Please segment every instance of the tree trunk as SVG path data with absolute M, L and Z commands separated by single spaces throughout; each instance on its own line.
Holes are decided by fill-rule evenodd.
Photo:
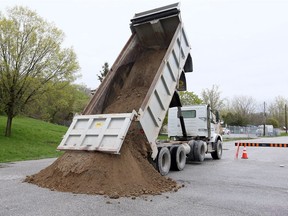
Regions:
M 9 115 L 7 116 L 7 120 L 5 134 L 6 137 L 10 137 L 11 135 L 11 131 L 12 125 L 13 115 Z

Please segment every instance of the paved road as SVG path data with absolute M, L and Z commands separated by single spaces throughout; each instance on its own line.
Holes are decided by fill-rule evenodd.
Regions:
M 26 175 L 34 174 L 52 163 L 55 159 L 50 159 L 12 163 L 0 164 L 0 216 L 57 216 L 67 215 L 71 216 L 114 215 L 137 216 L 146 215 L 174 215 L 220 216 L 225 215 L 241 216 L 268 215 L 278 216 L 288 215 L 288 148 L 265 148 L 247 147 L 248 160 L 241 159 L 235 160 L 235 149 L 234 142 L 226 142 L 224 146 L 223 158 L 219 161 L 212 160 L 208 155 L 203 164 L 187 164 L 184 171 L 178 172 L 171 172 L 168 176 L 186 186 L 175 193 L 167 193 L 157 196 L 151 196 L 133 199 L 129 198 L 122 198 L 114 200 L 100 196 L 75 194 L 52 191 L 22 182 Z M 252 141 L 275 142 L 288 143 L 288 137 L 268 138 Z

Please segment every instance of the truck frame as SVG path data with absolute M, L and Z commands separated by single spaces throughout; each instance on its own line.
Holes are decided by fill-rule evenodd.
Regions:
M 203 153 L 211 153 L 214 159 L 220 159 L 222 154 L 222 136 L 211 136 L 211 123 L 212 115 L 209 106 L 206 106 L 207 116 L 207 126 L 205 135 L 201 134 L 190 136 L 190 131 L 186 132 L 185 123 L 181 109 L 182 106 L 178 92 L 187 90 L 185 73 L 193 71 L 192 59 L 190 52 L 191 48 L 186 35 L 180 14 L 180 4 L 177 3 L 135 14 L 131 20 L 130 27 L 132 34 L 122 50 L 105 78 L 84 110 L 82 115 L 75 116 L 69 128 L 57 149 L 60 150 L 76 150 L 99 151 L 115 154 L 119 154 L 124 140 L 132 121 L 138 122 L 139 128 L 145 135 L 152 149 L 151 160 L 157 169 L 162 175 L 166 175 L 170 169 L 183 170 L 186 163 L 186 159 L 191 160 L 204 161 Z M 130 113 L 102 113 L 109 102 L 109 98 L 114 97 L 116 90 L 113 90 L 113 86 L 122 84 L 126 82 L 122 69 L 131 63 L 137 62 L 137 58 L 141 52 L 153 49 L 160 49 L 165 51 L 164 56 L 159 65 L 152 65 L 157 69 L 151 72 L 154 77 L 146 95 L 139 109 L 134 110 Z M 176 107 L 181 128 L 182 136 L 170 136 L 176 139 L 172 142 L 159 142 L 157 139 L 167 112 L 171 107 Z

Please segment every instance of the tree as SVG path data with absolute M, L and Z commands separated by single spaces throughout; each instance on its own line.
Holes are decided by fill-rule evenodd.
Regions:
M 274 100 L 274 102 L 270 104 L 268 108 L 268 112 L 270 117 L 276 119 L 278 122 L 280 127 L 285 125 L 285 104 L 288 104 L 288 100 L 283 97 L 279 96 L 277 96 Z
M 262 112 L 258 112 L 256 113 L 252 113 L 250 116 L 249 120 L 249 124 L 254 125 L 262 125 L 264 122 L 264 113 Z
M 200 104 L 204 102 L 197 96 L 197 95 L 192 92 L 184 91 L 180 91 L 179 94 L 182 105 L 189 105 Z
M 100 75 L 97 75 L 99 81 L 102 82 L 108 73 L 110 69 L 109 70 L 109 65 L 106 61 L 102 67 L 102 71 L 100 71 Z
M 274 128 L 279 128 L 279 123 L 276 119 L 272 118 L 268 118 L 266 121 L 266 124 L 269 125 L 273 125 Z
M 52 24 L 45 21 L 34 12 L 25 7 L 16 7 L 7 10 L 7 18 L 0 13 L 0 91 L 1 97 L 0 102 L 4 107 L 4 111 L 7 116 L 7 121 L 5 135 L 10 136 L 11 134 L 12 120 L 19 112 L 25 108 L 25 105 L 38 95 L 43 93 L 48 90 L 47 85 L 50 83 L 54 83 L 66 81 L 71 82 L 76 78 L 76 72 L 79 68 L 76 56 L 72 48 L 62 48 L 62 44 L 64 37 L 64 33 Z
M 179 94 L 180 100 L 182 105 L 190 105 L 201 104 L 202 102 L 202 101 L 197 95 L 192 92 L 184 91 L 180 91 L 178 92 Z M 168 111 L 165 117 L 163 122 L 163 126 L 166 125 L 167 125 L 168 121 Z
M 26 105 L 26 110 L 25 108 L 24 114 L 35 118 L 40 119 L 54 123 L 67 125 L 71 120 L 75 113 L 79 113 L 83 110 L 89 99 L 89 94 L 84 86 L 69 83 L 65 82 L 59 82 L 55 85 L 51 85 L 49 90 L 40 96 L 36 97 L 33 101 Z
M 245 96 L 235 96 L 232 100 L 232 105 L 234 112 L 247 117 L 251 114 L 255 112 L 256 106 L 255 99 L 253 97 Z
M 224 100 L 222 99 L 221 98 L 221 92 L 219 90 L 219 86 L 215 85 L 213 85 L 211 89 L 205 88 L 207 89 L 202 90 L 201 95 L 202 98 L 204 103 L 206 104 L 210 104 L 211 109 L 214 110 L 221 110 L 224 104 Z
M 247 119 L 243 116 L 237 113 L 228 112 L 227 114 L 223 114 L 222 117 L 223 119 L 225 124 L 235 126 L 246 126 L 248 124 Z
M 242 126 L 244 126 L 251 123 L 251 118 L 255 112 L 256 106 L 255 101 L 252 97 L 242 96 L 235 96 L 232 100 L 228 111 L 226 115 L 222 116 L 226 124 Z

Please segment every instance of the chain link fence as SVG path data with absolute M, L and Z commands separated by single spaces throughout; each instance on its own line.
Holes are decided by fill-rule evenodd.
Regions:
M 226 127 L 230 130 L 230 134 L 240 134 L 248 136 L 246 137 L 251 137 L 264 136 L 264 131 L 260 129 L 256 126 L 245 126 L 247 127 L 239 126 L 228 126 Z M 274 127 L 273 132 L 268 133 L 267 131 L 265 134 L 265 136 L 279 136 L 281 132 L 281 130 L 277 128 L 275 128 Z

